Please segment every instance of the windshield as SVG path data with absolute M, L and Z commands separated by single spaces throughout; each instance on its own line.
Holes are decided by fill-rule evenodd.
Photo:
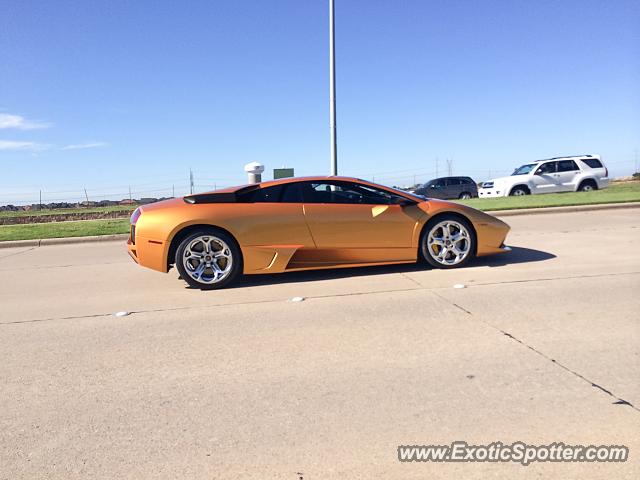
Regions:
M 527 174 L 536 167 L 537 164 L 527 164 L 522 166 L 521 166 L 515 170 L 512 174 L 513 175 L 522 175 Z

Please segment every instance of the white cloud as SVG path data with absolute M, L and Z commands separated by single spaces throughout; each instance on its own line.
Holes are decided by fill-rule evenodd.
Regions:
M 48 128 L 52 125 L 48 123 L 31 121 L 27 120 L 22 116 L 4 113 L 0 113 L 0 129 L 7 129 L 30 130 Z
M 51 147 L 48 145 L 35 142 L 23 141 L 0 140 L 0 151 L 31 151 L 33 152 L 45 150 Z
M 109 146 L 109 144 L 105 142 L 91 142 L 93 143 L 73 144 L 67 145 L 63 147 L 62 146 L 62 150 L 75 150 L 84 149 L 99 148 L 103 148 Z

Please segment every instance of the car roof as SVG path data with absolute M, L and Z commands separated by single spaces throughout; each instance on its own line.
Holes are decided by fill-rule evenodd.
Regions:
M 550 161 L 565 160 L 587 159 L 588 158 L 600 159 L 600 155 L 576 155 L 574 156 L 569 156 L 555 157 L 547 159 L 536 160 L 529 163 L 538 163 Z
M 352 181 L 369 183 L 360 179 L 352 177 L 332 176 L 308 176 L 306 177 L 290 177 L 279 179 L 265 181 L 255 184 L 243 184 L 216 190 L 216 192 L 220 192 L 224 193 L 228 192 L 230 193 L 250 187 L 257 188 L 263 188 L 276 185 L 298 182 L 307 181 L 333 180 L 336 181 Z
M 275 185 L 308 181 L 342 181 L 362 183 L 371 183 L 364 180 L 357 178 L 353 177 L 339 176 L 307 176 L 305 177 L 291 177 L 274 180 L 266 181 L 259 184 L 261 188 Z
M 378 187 L 408 198 L 417 198 L 417 196 L 405 191 L 395 188 L 370 182 L 356 177 L 338 176 L 308 176 L 304 177 L 291 177 L 261 182 L 257 184 L 247 184 L 216 190 L 212 192 L 202 192 L 202 194 L 214 194 L 234 193 L 243 190 L 247 190 L 269 187 L 279 185 L 309 181 L 335 181 L 354 182 L 374 187 Z
M 254 188 L 264 188 L 284 184 L 311 181 L 338 181 L 353 182 L 365 184 L 376 185 L 385 188 L 392 188 L 380 185 L 356 177 L 338 176 L 307 176 L 305 177 L 290 177 L 279 179 L 265 181 L 255 184 L 247 184 L 235 186 L 217 190 L 215 192 L 224 193 L 229 193 L 236 192 L 243 189 Z

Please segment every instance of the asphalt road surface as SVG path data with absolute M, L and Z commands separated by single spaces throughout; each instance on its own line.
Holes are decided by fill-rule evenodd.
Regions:
M 119 242 L 0 250 L 0 478 L 141 478 L 369 479 L 378 478 L 640 478 L 640 209 L 509 217 L 511 254 L 480 260 L 464 270 L 438 271 L 412 265 L 249 277 L 229 290 L 205 292 L 186 288 L 173 271 L 165 275 L 135 266 Z M 538 463 L 528 466 L 511 463 L 399 463 L 397 445 L 447 444 L 459 440 L 474 444 L 521 441 L 532 444 L 619 444 L 631 448 L 627 463 Z M 112 315 L 118 311 L 133 312 L 124 318 Z

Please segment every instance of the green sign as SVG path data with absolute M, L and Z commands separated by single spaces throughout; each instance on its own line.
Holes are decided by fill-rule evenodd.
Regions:
M 294 177 L 294 169 L 292 168 L 277 168 L 273 170 L 273 178 L 276 179 L 287 178 Z

